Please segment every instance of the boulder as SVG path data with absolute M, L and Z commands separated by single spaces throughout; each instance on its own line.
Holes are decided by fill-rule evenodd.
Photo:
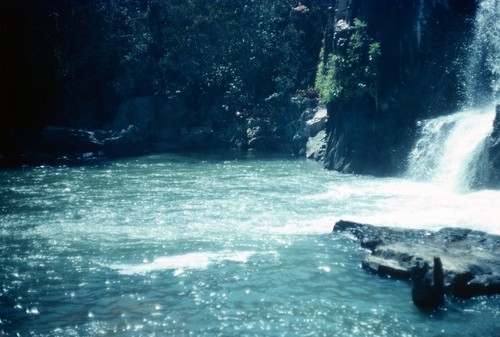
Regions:
M 434 265 L 437 256 L 442 264 L 443 286 L 445 292 L 454 296 L 467 298 L 472 296 L 500 294 L 500 236 L 488 234 L 484 232 L 460 228 L 444 228 L 436 232 L 423 230 L 381 227 L 341 220 L 335 224 L 333 231 L 334 235 L 340 235 L 354 240 L 369 251 L 362 263 L 363 268 L 378 275 L 401 279 L 410 279 L 416 270 L 425 271 L 425 277 L 413 279 L 426 284 L 419 286 L 419 290 L 433 284 L 433 269 L 429 267 Z
M 153 96 L 133 97 L 125 100 L 120 104 L 117 115 L 111 125 L 111 129 L 115 131 L 120 131 L 127 128 L 130 125 L 135 125 L 141 134 L 143 139 L 160 144 L 166 144 L 167 148 L 172 148 L 175 143 L 180 144 L 180 137 L 181 139 L 180 129 L 184 127 L 191 128 L 191 124 L 187 123 L 186 109 L 181 99 L 178 101 L 163 95 L 151 95 Z
M 230 148 L 236 150 L 242 150 L 246 149 L 247 139 L 247 129 L 246 125 L 243 121 L 237 120 L 229 125 L 222 135 L 218 137 L 224 140 L 228 140 Z
M 318 109 L 312 118 L 306 121 L 306 124 L 309 131 L 309 135 L 310 137 L 314 137 L 321 131 L 325 130 L 328 118 L 327 114 L 327 110 L 323 108 L 319 109 Z
M 321 130 L 314 137 L 310 137 L 307 142 L 306 147 L 306 157 L 312 159 L 319 161 L 323 159 L 326 149 L 326 139 L 327 135 L 325 130 Z
M 316 99 L 305 97 L 299 94 L 299 95 L 292 97 L 288 108 L 283 115 L 283 118 L 287 120 L 291 116 L 297 116 L 293 120 L 284 125 L 281 130 L 283 143 L 281 147 L 285 152 L 289 152 L 297 155 L 304 156 L 306 155 L 306 145 L 311 135 L 311 127 L 316 130 L 314 136 L 321 130 L 321 127 L 316 127 L 316 123 L 322 123 L 318 120 L 312 121 L 318 112 L 318 103 Z
M 129 125 L 128 127 L 119 131 L 109 132 L 109 136 L 103 139 L 104 148 L 103 149 L 104 154 L 110 157 L 131 155 L 135 155 L 143 153 L 148 149 L 144 142 L 142 134 L 139 129 L 139 128 L 134 125 Z

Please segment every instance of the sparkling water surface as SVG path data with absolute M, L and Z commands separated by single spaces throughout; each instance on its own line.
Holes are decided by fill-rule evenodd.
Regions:
M 383 179 L 328 172 L 317 163 L 301 159 L 225 156 L 214 154 L 174 155 L 170 154 L 114 161 L 79 167 L 40 167 L 0 171 L 0 334 L 8 336 L 449 336 L 498 336 L 500 329 L 500 297 L 482 297 L 465 301 L 447 298 L 447 307 L 431 313 L 422 313 L 412 305 L 409 283 L 374 276 L 361 269 L 360 262 L 366 252 L 350 241 L 330 235 L 333 225 L 339 218 L 393 226 L 436 229 L 446 226 L 460 226 L 500 233 L 500 192 L 488 190 L 460 194 L 429 184 L 394 178 Z

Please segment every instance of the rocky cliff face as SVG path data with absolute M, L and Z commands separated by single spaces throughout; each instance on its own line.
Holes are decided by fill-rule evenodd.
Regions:
M 369 36 L 380 43 L 379 86 L 376 100 L 368 96 L 357 97 L 341 103 L 333 103 L 328 106 L 329 124 L 325 164 L 326 168 L 346 172 L 353 172 L 365 174 L 388 175 L 404 169 L 405 159 L 413 140 L 416 118 L 423 118 L 456 110 L 464 92 L 460 86 L 461 65 L 464 55 L 464 46 L 470 33 L 475 10 L 475 0 L 457 1 L 401 1 L 395 0 L 371 1 L 353 0 L 351 1 L 339 1 L 335 21 L 343 20 L 351 24 L 355 18 L 366 21 Z M 343 31 L 337 28 L 332 35 L 334 47 L 342 42 Z M 343 27 L 336 23 L 335 27 Z
M 488 154 L 490 166 L 488 171 L 490 172 L 488 186 L 492 188 L 500 188 L 500 105 L 496 105 L 496 114 L 493 125 L 493 130 L 488 140 Z

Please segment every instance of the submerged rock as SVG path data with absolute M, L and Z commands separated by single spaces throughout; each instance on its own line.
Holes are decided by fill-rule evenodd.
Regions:
M 436 281 L 434 277 L 434 269 L 429 266 L 436 266 L 435 257 L 439 257 L 439 262 L 442 262 L 442 286 L 445 293 L 464 298 L 482 295 L 491 295 L 500 294 L 500 236 L 494 235 L 479 231 L 459 228 L 444 228 L 436 232 L 421 230 L 381 227 L 341 220 L 335 224 L 333 231 L 334 235 L 343 235 L 360 242 L 361 246 L 369 250 L 362 263 L 363 268 L 379 275 L 402 279 L 410 279 L 413 271 L 413 280 L 420 283 L 416 291 L 417 303 L 421 300 L 425 303 L 425 297 L 436 290 Z M 418 279 L 418 273 L 425 275 Z

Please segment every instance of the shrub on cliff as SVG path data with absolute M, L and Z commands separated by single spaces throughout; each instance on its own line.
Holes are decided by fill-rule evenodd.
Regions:
M 347 39 L 339 39 L 334 45 L 334 50 L 326 56 L 324 48 L 321 50 L 315 85 L 321 100 L 325 105 L 332 102 L 344 102 L 351 98 L 361 97 L 367 95 L 377 100 L 379 75 L 378 64 L 379 58 L 381 54 L 380 49 L 380 44 L 372 39 L 367 35 L 366 23 L 358 19 L 355 19 L 353 25 L 346 28 L 347 32 Z

